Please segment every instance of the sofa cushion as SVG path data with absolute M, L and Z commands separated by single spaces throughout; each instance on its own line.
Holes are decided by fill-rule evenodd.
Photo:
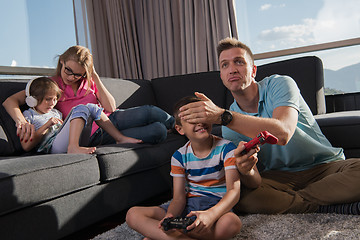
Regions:
M 360 110 L 355 111 L 347 111 L 331 113 L 316 115 L 315 118 L 321 129 L 324 134 L 334 147 L 340 147 L 344 148 L 346 157 L 360 157 L 360 142 L 357 138 L 357 136 L 360 136 Z
M 156 99 L 157 106 L 168 112 L 170 114 L 172 114 L 174 105 L 177 101 L 183 97 L 190 95 L 194 95 L 194 92 L 202 92 L 208 97 L 217 105 L 221 107 L 225 108 L 225 95 L 226 89 L 221 81 L 220 76 L 218 71 L 213 71 L 211 72 L 206 72 L 182 75 L 172 76 L 168 77 L 156 78 L 151 80 L 153 87 Z
M 171 157 L 175 151 L 186 143 L 186 138 L 177 134 L 169 134 L 169 135 L 166 141 L 162 143 L 154 145 L 150 144 L 126 144 L 116 145 L 116 144 L 98 147 L 96 151 L 99 163 L 100 169 L 101 181 L 108 181 L 127 176 L 133 174 L 148 171 L 146 170 L 157 168 L 170 163 Z
M 119 108 L 126 108 L 148 104 L 155 105 L 155 98 L 152 90 L 152 86 L 150 80 L 129 80 L 109 78 L 101 78 L 104 84 L 114 97 Z M 0 107 L 0 123 L 3 128 L 8 140 L 9 149 L 7 153 L 12 154 L 16 153 L 18 155 L 23 154 L 24 152 L 21 146 L 19 139 L 16 134 L 16 128 L 14 122 L 1 104 Z M 9 96 L 21 90 L 24 90 L 28 79 L 16 79 L 12 80 L 0 80 L 0 101 L 1 103 Z M 22 106 L 22 110 L 26 110 L 27 105 Z
M 15 210 L 30 206 L 76 191 L 98 184 L 100 177 L 98 163 L 95 155 L 75 154 L 50 154 L 46 155 L 38 155 L 34 156 L 6 158 L 0 159 L 0 216 Z
M 144 105 L 155 105 L 155 99 L 150 81 L 141 79 L 137 80 L 131 80 L 110 78 L 106 78 L 102 77 L 101 79 L 104 84 L 109 91 L 114 97 L 119 108 L 126 108 Z

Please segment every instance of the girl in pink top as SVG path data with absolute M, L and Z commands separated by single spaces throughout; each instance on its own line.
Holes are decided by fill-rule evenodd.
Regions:
M 174 118 L 166 112 L 155 106 L 150 105 L 142 106 L 126 109 L 117 109 L 114 97 L 110 93 L 103 84 L 95 70 L 93 64 L 93 59 L 89 49 L 81 46 L 72 46 L 61 55 L 59 57 L 55 76 L 51 78 L 58 84 L 63 93 L 55 107 L 62 113 L 65 118 L 73 107 L 82 104 L 92 103 L 100 105 L 111 121 L 122 134 L 126 136 L 141 140 L 146 143 L 158 143 L 164 141 L 167 135 L 167 130 L 173 127 L 174 123 Z M 30 140 L 34 133 L 34 126 L 27 122 L 21 112 L 19 106 L 25 103 L 25 91 L 21 91 L 9 97 L 3 104 L 6 109 L 15 122 L 17 127 L 17 133 L 22 141 L 26 141 Z M 94 146 L 115 143 L 115 140 L 108 134 L 94 124 L 91 130 L 91 135 L 88 146 Z

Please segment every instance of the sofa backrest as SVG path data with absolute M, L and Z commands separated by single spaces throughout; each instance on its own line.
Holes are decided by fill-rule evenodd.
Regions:
M 300 90 L 301 94 L 311 110 L 314 115 L 322 114 L 326 113 L 324 85 L 323 67 L 321 59 L 315 56 L 308 56 L 304 57 L 300 57 L 271 63 L 257 66 L 257 72 L 255 80 L 259 81 L 265 78 L 274 74 L 287 75 L 293 78 L 297 84 Z M 228 90 L 226 104 L 228 108 L 234 101 L 232 95 Z
M 326 113 L 325 99 L 324 86 L 323 65 L 321 59 L 315 56 L 307 56 L 305 57 L 300 57 L 282 61 L 266 64 L 259 66 L 257 71 L 256 80 L 258 81 L 264 78 L 273 74 L 287 75 L 293 78 L 296 82 L 304 99 L 312 111 L 313 115 L 322 114 Z
M 194 92 L 199 92 L 203 93 L 213 101 L 217 105 L 221 107 L 225 108 L 226 98 L 226 91 L 227 91 L 222 82 L 218 71 L 212 71 L 208 72 L 204 72 L 166 77 L 156 78 L 151 80 L 154 92 L 157 105 L 164 110 L 171 114 L 173 113 L 173 108 L 176 102 L 183 97 L 191 95 L 194 95 Z
M 108 78 L 102 77 L 101 79 L 104 84 L 109 91 L 114 97 L 119 108 L 126 108 L 144 105 L 155 105 L 155 99 L 154 94 L 152 89 L 152 85 L 150 81 L 141 79 L 135 80 L 129 80 L 112 78 Z
M 232 95 L 225 87 L 222 82 L 218 71 L 205 72 L 165 77 L 157 78 L 150 80 L 129 80 L 106 78 L 102 78 L 103 83 L 115 98 L 117 103 L 120 108 L 126 108 L 148 104 L 155 105 L 172 114 L 174 104 L 181 98 L 185 96 L 192 95 L 197 91 L 205 94 L 217 105 L 224 108 L 228 108 L 233 101 Z M 297 83 L 302 95 L 309 106 L 314 115 L 321 114 L 326 112 L 325 107 L 324 84 L 322 63 L 320 59 L 312 56 L 313 57 L 301 57 L 258 66 L 256 81 L 260 80 L 267 76 L 274 74 L 290 75 Z M 19 139 L 16 135 L 16 128 L 14 122 L 3 107 L 4 106 L 0 105 L 0 123 L 7 137 L 9 145 L 10 152 L 23 153 Z M 24 89 L 28 80 L 0 80 L 0 103 L 2 103 L 6 98 L 14 93 Z

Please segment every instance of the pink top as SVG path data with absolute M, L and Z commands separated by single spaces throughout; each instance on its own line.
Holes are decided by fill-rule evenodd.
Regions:
M 55 107 L 57 109 L 63 114 L 63 118 L 65 119 L 73 107 L 82 104 L 92 103 L 97 104 L 101 107 L 101 106 L 97 99 L 96 94 L 98 90 L 94 82 L 91 80 L 92 83 L 90 87 L 88 85 L 88 81 L 85 79 L 83 79 L 77 91 L 76 96 L 70 85 L 65 85 L 62 80 L 60 76 L 55 76 L 50 79 L 55 81 L 63 92 L 61 97 Z M 98 128 L 97 123 L 93 123 L 91 134 L 93 134 Z M 106 116 L 111 114 L 106 112 Z

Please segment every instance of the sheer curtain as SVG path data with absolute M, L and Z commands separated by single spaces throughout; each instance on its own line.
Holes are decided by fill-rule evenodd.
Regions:
M 86 10 L 91 42 L 92 51 L 97 72 L 102 76 L 132 79 L 144 79 L 181 74 L 205 71 L 218 70 L 216 48 L 218 41 L 225 37 L 237 37 L 236 25 L 233 0 L 101 0 L 83 0 L 82 8 Z

